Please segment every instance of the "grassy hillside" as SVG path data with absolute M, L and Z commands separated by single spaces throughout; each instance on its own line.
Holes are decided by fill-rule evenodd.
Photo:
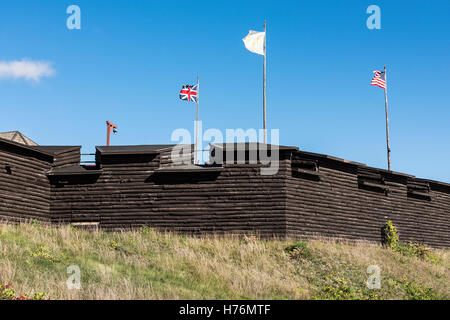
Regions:
M 117 233 L 93 232 L 77 230 L 68 226 L 54 228 L 33 224 L 26 224 L 18 226 L 1 224 L 0 229 L 0 284 L 13 284 L 16 295 L 31 296 L 38 293 L 49 299 L 431 299 L 449 299 L 450 254 L 448 250 L 434 250 L 421 257 L 368 243 L 349 244 L 342 242 L 318 241 L 299 242 L 289 241 L 265 241 L 254 238 L 219 237 L 199 238 L 157 232 L 149 228 L 136 231 Z M 369 265 L 378 265 L 381 271 L 381 290 L 369 290 L 365 284 L 369 276 L 365 271 Z M 81 272 L 81 290 L 69 290 L 66 285 L 67 269 L 71 265 L 79 265 Z

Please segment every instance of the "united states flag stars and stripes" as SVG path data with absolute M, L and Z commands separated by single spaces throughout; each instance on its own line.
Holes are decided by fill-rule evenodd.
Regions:
M 372 77 L 371 85 L 381 87 L 379 88 L 386 89 L 385 72 L 377 70 L 372 72 L 375 74 L 373 78 Z
M 180 99 L 190 101 L 197 102 L 197 94 L 198 90 L 197 89 L 197 85 L 183 85 L 181 90 L 180 93 Z

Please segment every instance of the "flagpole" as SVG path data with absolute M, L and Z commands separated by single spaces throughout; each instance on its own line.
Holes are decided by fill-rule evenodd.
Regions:
M 198 149 L 197 151 L 198 145 L 198 130 L 199 112 L 199 76 L 197 76 L 197 100 L 196 98 L 197 108 L 196 133 L 194 151 L 194 164 L 197 164 L 197 157 Z
M 263 67 L 263 122 L 264 140 L 264 144 L 268 143 L 267 142 L 266 120 L 266 19 L 264 22 L 264 48 Z
M 387 89 L 387 79 L 386 66 L 384 66 L 385 87 L 385 106 L 386 124 L 386 128 L 387 148 L 387 152 L 388 166 L 388 170 L 391 171 L 391 161 L 390 154 L 391 150 L 390 149 L 389 132 L 389 128 L 388 111 Z

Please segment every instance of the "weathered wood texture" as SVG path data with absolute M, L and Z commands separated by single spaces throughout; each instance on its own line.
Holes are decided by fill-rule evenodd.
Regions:
M 18 146 L 0 141 L 0 219 L 6 219 L 10 221 L 19 221 L 33 219 L 33 218 L 45 221 L 49 221 L 50 217 L 50 185 L 45 172 L 51 168 L 52 157 Z
M 286 224 L 284 212 L 285 206 L 284 178 L 282 174 L 263 177 L 259 175 L 259 165 L 225 165 L 222 172 L 160 173 L 156 171 L 160 166 L 160 155 L 140 155 L 126 158 L 122 156 L 101 156 L 103 174 L 95 182 L 73 181 L 70 177 L 64 177 L 67 183 L 53 186 L 52 218 L 54 222 L 63 221 L 97 221 L 104 228 L 119 228 L 139 226 L 145 224 L 158 228 L 197 233 L 208 232 L 223 233 L 227 232 L 240 233 L 257 233 L 268 236 L 278 235 L 284 237 Z
M 92 171 L 73 170 L 79 163 L 79 151 L 72 147 L 51 155 L 0 142 L 0 219 L 37 218 L 55 223 L 82 222 L 93 222 L 106 229 L 130 228 L 144 225 L 183 232 L 198 233 L 256 233 L 262 236 L 294 237 L 298 238 L 320 236 L 381 241 L 381 227 L 388 219 L 398 226 L 402 241 L 420 242 L 436 247 L 450 247 L 450 185 L 416 178 L 403 174 L 390 172 L 331 157 L 298 151 L 287 148 L 280 151 L 278 174 L 265 176 L 260 173 L 261 164 L 226 163 L 222 166 L 205 169 L 182 168 L 167 171 L 171 164 L 167 148 L 158 153 L 151 148 L 139 148 L 140 154 L 112 153 L 97 151 L 97 169 Z M 68 167 L 68 170 L 54 171 L 55 167 Z M 45 175 L 52 168 L 53 176 Z
M 293 170 L 287 175 L 287 224 L 288 236 L 296 237 L 301 236 L 314 236 L 337 237 L 352 239 L 364 239 L 374 241 L 381 241 L 381 229 L 387 220 L 392 220 L 398 227 L 401 240 L 419 242 L 436 247 L 450 247 L 450 188 L 431 184 L 428 198 L 412 197 L 407 191 L 408 182 L 415 179 L 404 175 L 391 174 L 382 170 L 373 169 L 330 159 L 323 158 L 300 152 L 295 152 L 290 161 L 294 169 L 299 161 L 317 161 L 320 179 L 312 179 L 305 175 L 299 175 Z
M 53 166 L 56 167 L 64 167 L 76 165 L 80 165 L 80 156 L 81 158 L 80 152 L 80 148 L 76 148 L 76 149 L 63 152 L 57 154 L 54 158 Z
M 161 149 L 159 153 L 160 161 L 160 167 L 167 167 L 180 166 L 194 163 L 194 145 L 183 145 L 185 146 L 174 149 L 173 147 Z M 175 161 L 171 160 L 175 157 Z

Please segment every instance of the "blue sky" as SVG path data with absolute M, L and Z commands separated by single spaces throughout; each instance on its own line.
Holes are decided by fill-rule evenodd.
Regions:
M 94 152 L 94 145 L 105 145 L 105 121 L 109 120 L 119 125 L 119 134 L 112 137 L 112 144 L 147 144 L 170 143 L 171 132 L 178 127 L 192 130 L 196 104 L 178 100 L 178 93 L 183 83 L 194 83 L 198 73 L 201 86 L 200 115 L 204 128 L 261 128 L 262 122 L 262 57 L 246 51 L 241 39 L 251 30 L 262 30 L 263 21 L 267 18 L 267 128 L 280 128 L 280 144 L 297 146 L 306 151 L 328 154 L 386 169 L 386 152 L 383 90 L 369 85 L 373 70 L 388 66 L 392 169 L 421 177 L 450 182 L 450 83 L 449 79 L 450 63 L 450 4 L 449 0 L 419 1 L 155 1 L 146 0 L 32 1 L 18 0 L 0 4 L 0 63 L 24 59 L 49 62 L 56 73 L 37 82 L 23 79 L 0 79 L 0 131 L 19 130 L 40 144 L 83 145 L 83 152 Z M 381 30 L 368 30 L 366 8 L 372 3 L 381 7 Z M 81 8 L 81 30 L 68 30 L 66 8 L 74 3 Z

